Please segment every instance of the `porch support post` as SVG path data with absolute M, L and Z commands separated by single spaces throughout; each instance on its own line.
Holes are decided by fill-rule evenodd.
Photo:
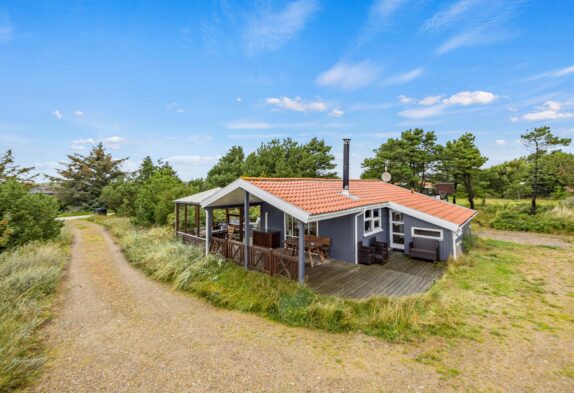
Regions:
M 246 270 L 248 267 L 249 258 L 250 228 L 249 209 L 250 193 L 244 190 L 244 206 L 243 210 L 244 216 L 243 222 L 244 226 L 244 266 Z
M 209 248 L 211 240 L 212 232 L 213 212 L 212 208 L 209 207 L 205 209 L 207 213 L 206 216 L 206 237 L 205 241 L 206 249 L 206 255 L 210 254 L 209 253 Z
M 179 204 L 177 203 L 175 203 L 175 233 L 176 237 L 178 236 L 179 226 Z
M 298 273 L 298 281 L 303 284 L 305 277 L 305 227 L 303 221 L 299 220 L 298 221 L 299 245 L 299 251 L 298 260 L 299 264 Z
M 195 216 L 196 236 L 199 237 L 200 237 L 200 207 L 199 205 L 195 205 Z
M 184 207 L 184 233 L 188 234 L 188 204 L 185 204 Z

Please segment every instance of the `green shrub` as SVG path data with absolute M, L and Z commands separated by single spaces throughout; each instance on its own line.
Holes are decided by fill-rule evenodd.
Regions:
M 0 251 L 19 246 L 31 241 L 47 240 L 58 235 L 63 224 L 55 220 L 58 214 L 59 205 L 56 199 L 50 196 L 30 193 L 26 185 L 13 181 L 8 181 L 0 184 Z
M 30 243 L 0 255 L 0 392 L 13 391 L 22 387 L 35 377 L 46 358 L 39 341 L 38 330 L 49 318 L 54 294 L 59 284 L 68 255 L 71 236 L 65 231 L 56 242 L 46 243 Z
M 567 217 L 559 217 L 553 214 L 551 206 L 540 206 L 537 215 L 533 215 L 529 214 L 529 209 L 527 205 L 517 205 L 519 206 L 506 205 L 499 210 L 490 224 L 493 229 L 510 230 L 545 233 L 574 233 L 574 220 Z

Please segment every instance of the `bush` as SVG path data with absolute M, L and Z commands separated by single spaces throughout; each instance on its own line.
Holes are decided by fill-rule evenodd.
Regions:
M 0 392 L 15 390 L 22 387 L 36 375 L 46 359 L 39 342 L 38 330 L 49 318 L 53 297 L 62 276 L 63 268 L 67 259 L 71 236 L 65 231 L 56 242 L 43 244 L 35 242 L 4 253 L 0 255 Z
M 63 224 L 55 220 L 58 215 L 58 203 L 56 199 L 50 196 L 39 194 L 33 194 L 29 192 L 29 188 L 24 184 L 13 181 L 8 181 L 0 184 L 0 251 L 22 245 L 30 241 L 46 240 L 54 237 L 58 235 Z
M 504 205 L 497 212 L 494 218 L 490 224 L 493 229 L 510 230 L 545 233 L 574 233 L 574 220 L 568 217 L 561 217 L 553 214 L 553 209 L 549 206 L 539 206 L 537 215 L 530 215 L 528 205 L 520 205 L 516 206 L 510 205 Z

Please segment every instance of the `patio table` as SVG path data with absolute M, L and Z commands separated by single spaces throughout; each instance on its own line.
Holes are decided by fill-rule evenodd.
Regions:
M 321 262 L 325 262 L 324 261 L 323 253 L 321 252 L 322 244 L 314 241 L 309 241 L 305 240 L 305 249 L 309 254 L 310 263 L 313 268 L 314 264 L 312 253 L 318 254 Z M 288 239 L 284 241 L 284 248 L 287 250 L 291 250 L 292 255 L 296 255 L 299 247 L 299 239 Z

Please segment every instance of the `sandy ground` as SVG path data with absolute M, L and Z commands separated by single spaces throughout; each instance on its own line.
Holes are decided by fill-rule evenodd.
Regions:
M 482 343 L 466 340 L 456 345 L 439 339 L 417 344 L 393 344 L 359 334 L 332 334 L 313 330 L 287 327 L 249 314 L 215 308 L 201 300 L 152 281 L 130 266 L 104 230 L 96 224 L 72 220 L 69 224 L 75 235 L 71 265 L 56 319 L 47 328 L 46 334 L 53 358 L 42 378 L 32 390 L 42 392 L 260 392 L 316 392 L 503 391 L 574 391 L 572 379 L 559 376 L 555 370 L 568 364 L 573 348 L 562 348 L 559 364 L 552 356 L 552 352 L 572 343 L 559 334 L 551 342 L 545 337 L 519 341 L 519 345 L 507 340 L 503 345 L 496 341 Z M 448 376 L 434 365 L 422 364 L 414 360 L 419 353 L 433 348 L 449 352 L 443 355 L 446 367 L 456 367 L 462 374 Z
M 475 232 L 478 236 L 485 238 L 497 240 L 508 241 L 524 244 L 541 245 L 554 247 L 567 248 L 572 247 L 574 244 L 568 241 L 564 236 L 526 232 L 508 231 L 498 230 L 483 228 L 485 229 L 480 229 Z

